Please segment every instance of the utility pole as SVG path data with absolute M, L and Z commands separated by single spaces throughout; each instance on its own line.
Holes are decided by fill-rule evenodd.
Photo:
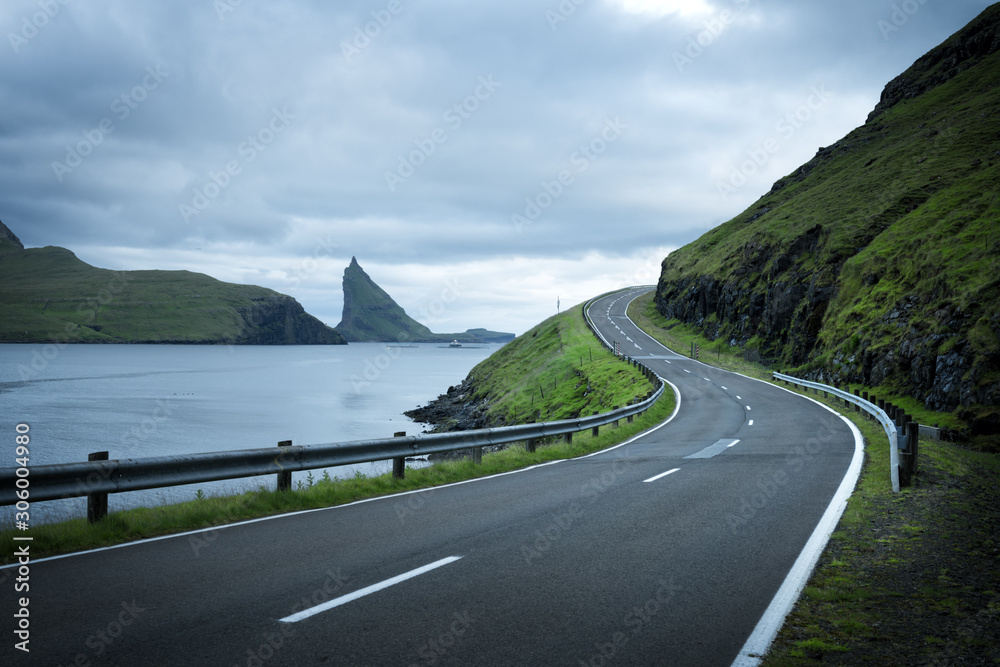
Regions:
M 561 313 L 560 312 L 560 299 L 557 295 L 557 314 Z

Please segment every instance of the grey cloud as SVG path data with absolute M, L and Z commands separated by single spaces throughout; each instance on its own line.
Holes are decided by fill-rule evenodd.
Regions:
M 762 175 L 725 203 L 715 193 L 715 180 L 744 152 L 772 131 L 777 117 L 798 105 L 813 85 L 825 84 L 838 93 L 821 117 L 789 142 L 768 168 L 790 170 L 861 122 L 885 83 L 987 6 L 987 1 L 927 2 L 887 37 L 877 23 L 893 13 L 893 2 L 804 3 L 797 0 L 715 0 L 708 15 L 657 19 L 626 14 L 609 0 L 588 0 L 562 22 L 550 23 L 559 2 L 468 3 L 457 0 L 239 3 L 104 2 L 69 2 L 15 52 L 9 40 L 0 45 L 0 89 L 6 108 L 0 123 L 0 216 L 27 244 L 81 247 L 103 262 L 128 262 L 123 268 L 185 268 L 198 271 L 197 247 L 221 273 L 248 277 L 245 266 L 267 262 L 253 277 L 278 290 L 290 286 L 273 276 L 314 253 L 317 238 L 335 238 L 347 260 L 354 253 L 369 264 L 445 267 L 474 262 L 492 276 L 518 257 L 561 268 L 553 280 L 583 289 L 587 255 L 598 250 L 619 275 L 639 248 L 677 247 L 738 212 L 771 186 Z M 329 314 L 338 297 L 340 270 L 312 275 L 300 288 L 306 308 Z M 37 1 L 8 2 L 0 22 L 6 36 L 39 10 Z M 618 117 L 628 127 L 593 159 L 580 160 L 580 148 L 600 139 L 607 122 Z M 74 151 L 89 153 L 66 174 L 53 167 Z M 676 60 L 700 36 L 703 44 L 682 68 Z M 533 201 L 540 213 L 519 229 L 513 216 L 525 216 Z M 99 143 L 91 140 L 105 118 L 115 126 Z M 498 292 L 496 309 L 507 309 L 512 295 Z M 539 311 L 527 307 L 520 325 L 528 326 Z M 727 8 L 734 18 L 714 34 Z M 482 80 L 499 82 L 486 95 Z M 276 111 L 289 119 L 272 127 Z

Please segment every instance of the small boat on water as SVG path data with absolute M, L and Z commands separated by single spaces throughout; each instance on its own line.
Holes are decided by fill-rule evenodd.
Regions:
M 450 343 L 449 346 L 451 348 L 458 348 L 462 347 L 462 345 L 457 339 Z

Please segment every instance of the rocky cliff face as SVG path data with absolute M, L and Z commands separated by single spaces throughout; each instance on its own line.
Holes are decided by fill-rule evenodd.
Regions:
M 995 4 L 967 26 L 959 33 L 916 61 L 913 66 L 886 86 L 878 104 L 868 117 L 868 121 L 872 121 L 903 100 L 916 97 L 950 80 L 959 74 L 977 65 L 990 55 L 1000 51 L 1000 26 L 996 19 L 998 8 Z
M 342 344 L 346 341 L 337 332 L 306 312 L 296 300 L 289 296 L 277 294 L 272 296 L 250 298 L 251 304 L 237 309 L 244 323 L 241 329 L 243 334 L 234 342 L 238 344 L 263 345 L 309 345 L 318 344 L 331 345 Z
M 1000 5 L 996 5 L 889 84 L 866 124 L 832 146 L 822 148 L 812 160 L 780 181 L 750 209 L 665 259 L 656 297 L 657 307 L 666 317 L 700 327 L 706 336 L 720 344 L 743 348 L 749 355 L 831 384 L 855 383 L 910 394 L 936 410 L 960 412 L 975 433 L 1000 428 L 1000 318 L 996 306 L 1000 301 L 1000 198 Z

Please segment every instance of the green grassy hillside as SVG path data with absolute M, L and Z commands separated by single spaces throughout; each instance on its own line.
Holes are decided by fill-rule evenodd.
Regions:
M 750 350 L 773 363 L 835 384 L 858 383 L 913 395 L 933 410 L 960 410 L 970 423 L 995 429 L 1000 392 L 1000 202 L 1000 4 L 994 6 L 887 86 L 881 103 L 863 125 L 776 184 L 748 210 L 665 258 L 656 297 L 658 309 L 670 320 L 697 325 L 709 338 Z
M 96 268 L 78 259 L 70 250 L 54 247 L 24 249 L 10 231 L 0 235 L 0 342 L 133 343 L 342 344 L 343 337 L 305 312 L 293 298 L 262 287 L 225 283 L 205 275 L 186 271 L 114 271 Z
M 437 423 L 444 427 L 474 428 L 575 418 L 604 412 L 643 400 L 653 391 L 652 385 L 639 370 L 623 362 L 602 346 L 587 326 L 582 314 L 582 304 L 546 320 L 510 342 L 475 367 L 460 386 L 453 387 L 431 407 L 406 413 L 419 420 Z

